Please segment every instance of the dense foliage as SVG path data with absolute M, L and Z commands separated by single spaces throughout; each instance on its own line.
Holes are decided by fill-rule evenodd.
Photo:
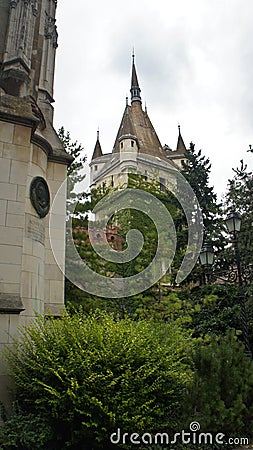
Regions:
M 183 165 L 182 173 L 191 186 L 199 202 L 203 217 L 204 231 L 204 241 L 207 242 L 211 240 L 219 250 L 223 248 L 224 244 L 222 233 L 221 217 L 222 213 L 221 204 L 218 202 L 217 195 L 214 190 L 214 187 L 209 184 L 210 180 L 211 164 L 209 159 L 202 154 L 202 150 L 196 151 L 195 146 L 192 142 L 186 152 L 187 161 Z
M 201 343 L 198 349 L 194 353 L 193 359 L 195 370 L 194 381 L 188 393 L 188 411 L 192 411 L 192 418 L 199 421 L 202 429 L 215 433 L 221 432 L 227 436 L 248 436 L 252 438 L 253 422 L 253 362 L 246 357 L 244 351 L 244 345 L 237 341 L 235 334 L 230 331 L 224 338 L 213 339 L 210 343 L 205 344 Z
M 247 164 L 246 166 L 242 160 L 239 168 L 234 169 L 234 176 L 228 183 L 228 187 L 225 199 L 225 209 L 227 213 L 234 210 L 240 213 L 242 220 L 242 228 L 238 237 L 242 261 L 248 264 L 252 264 L 253 240 L 252 226 L 253 222 L 253 204 L 252 200 L 253 196 L 253 173 L 247 169 Z
M 74 159 L 72 163 L 68 168 L 67 173 L 67 217 L 69 218 L 70 215 L 74 217 L 85 217 L 85 211 L 83 208 L 83 202 L 86 198 L 86 193 L 82 192 L 81 194 L 76 192 L 76 188 L 83 181 L 85 177 L 84 168 L 84 164 L 86 160 L 86 155 L 84 155 L 84 149 L 82 145 L 76 141 L 72 141 L 72 139 L 69 131 L 66 131 L 63 126 L 58 130 L 58 136 L 61 141 L 64 148 Z M 73 205 L 76 205 L 74 210 Z
M 176 324 L 172 322 L 166 324 L 149 320 L 134 321 L 128 318 L 121 320 L 109 315 L 97 312 L 88 317 L 80 312 L 72 317 L 68 315 L 59 320 L 39 318 L 36 323 L 26 328 L 20 341 L 9 354 L 9 358 L 17 388 L 15 412 L 0 430 L 0 450 L 7 450 L 82 450 L 134 448 L 121 442 L 116 445 L 110 443 L 110 436 L 118 430 L 137 434 L 166 432 L 170 437 L 183 429 L 187 431 L 192 420 L 201 424 L 201 432 L 222 433 L 228 438 L 234 436 L 252 437 L 253 421 L 253 363 L 244 355 L 244 348 L 232 331 L 223 337 L 207 336 L 203 339 L 193 339 Z M 177 449 L 195 448 L 179 443 Z M 203 445 L 203 449 L 217 448 Z
M 133 208 L 125 209 L 114 214 L 112 218 L 108 221 L 108 229 L 116 229 L 117 237 L 122 239 L 122 251 L 127 247 L 126 236 L 129 230 L 136 229 L 141 232 L 144 240 L 144 245 L 137 257 L 130 261 L 125 263 L 111 263 L 100 258 L 96 253 L 93 248 L 88 235 L 88 223 L 87 219 L 80 221 L 77 217 L 72 220 L 72 235 L 77 249 L 80 256 L 91 269 L 98 273 L 106 275 L 108 277 L 129 277 L 135 274 L 140 273 L 151 263 L 155 255 L 157 248 L 157 230 L 152 220 L 144 213 L 135 209 L 133 204 Z M 185 225 L 182 233 L 182 219 L 183 211 L 178 202 L 172 193 L 161 191 L 158 183 L 153 182 L 152 184 L 145 182 L 141 176 L 130 175 L 129 178 L 129 187 L 143 190 L 156 197 L 168 210 L 174 222 L 177 232 L 177 247 L 175 256 L 173 262 L 171 272 L 167 274 L 163 281 L 172 282 L 174 280 L 183 257 L 187 243 L 187 233 L 185 233 Z M 94 307 L 106 307 L 110 301 L 106 300 L 102 300 L 94 296 L 88 295 L 79 289 L 73 284 L 67 280 L 66 283 L 66 301 L 76 306 L 81 305 L 88 311 Z M 109 195 L 110 189 L 103 187 L 93 190 L 90 197 L 84 202 L 83 207 L 87 213 L 92 211 L 97 202 L 102 198 Z M 71 258 L 67 258 L 67 264 L 72 264 Z M 159 288 L 157 283 L 155 289 Z M 121 302 L 116 302 L 116 304 L 121 304 Z M 150 291 L 154 292 L 153 287 Z M 91 297 L 93 301 L 90 302 Z
M 49 426 L 44 435 L 45 441 L 42 448 L 46 450 L 83 449 L 110 448 L 109 436 L 119 428 L 127 432 L 157 432 L 165 427 L 171 433 L 176 430 L 180 422 L 180 405 L 191 377 L 191 370 L 186 364 L 191 343 L 188 336 L 173 324 L 161 326 L 153 321 L 144 321 L 118 320 L 109 315 L 98 313 L 85 318 L 81 313 L 71 316 L 67 315 L 60 320 L 39 320 L 25 330 L 21 343 L 17 343 L 9 358 L 17 388 L 17 398 L 20 408 L 19 419 L 22 413 L 24 418 L 28 416 L 34 420 L 36 416 Z M 23 445 L 22 434 L 18 437 L 18 449 L 29 448 Z M 31 433 L 31 443 L 35 438 Z M 12 445 L 3 448 L 16 448 Z M 49 438 L 53 435 L 53 443 Z

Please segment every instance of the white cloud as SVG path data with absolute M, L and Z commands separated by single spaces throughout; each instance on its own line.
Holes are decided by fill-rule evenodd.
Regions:
M 253 95 L 252 91 L 253 51 L 252 26 L 253 6 L 251 0 L 191 0 L 180 0 L 176 2 L 169 0 L 144 0 L 121 2 L 114 0 L 87 2 L 79 0 L 72 2 L 62 0 L 58 5 L 57 19 L 59 35 L 59 44 L 55 85 L 55 126 L 63 125 L 70 131 L 72 136 L 83 144 L 90 157 L 95 144 L 98 124 L 101 131 L 101 142 L 105 152 L 111 151 L 125 104 L 125 96 L 129 94 L 132 45 L 135 46 L 137 68 L 143 99 L 147 101 L 149 115 L 162 142 L 175 147 L 177 138 L 177 123 L 181 123 L 183 135 L 186 145 L 192 140 L 212 162 L 212 182 L 219 193 L 223 192 L 228 178 L 232 176 L 232 170 L 243 156 L 252 168 L 252 154 L 247 153 L 248 144 L 253 143 Z

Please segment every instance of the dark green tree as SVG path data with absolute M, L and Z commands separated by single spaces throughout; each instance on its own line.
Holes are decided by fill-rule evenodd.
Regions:
M 132 229 L 138 229 L 141 233 L 144 239 L 144 245 L 137 257 L 130 261 L 125 263 L 111 263 L 101 259 L 94 251 L 89 240 L 87 231 L 88 225 L 87 221 L 83 221 L 83 227 L 77 227 L 72 231 L 79 254 L 91 268 L 97 272 L 109 276 L 128 277 L 141 272 L 151 263 L 155 255 L 157 247 L 157 231 L 155 225 L 148 215 L 142 212 L 137 210 L 133 207 L 115 213 L 108 222 L 108 227 L 117 227 L 117 233 L 123 239 L 122 250 L 127 247 L 126 238 L 127 232 Z M 172 193 L 161 191 L 158 182 L 146 183 L 140 175 L 130 175 L 128 187 L 142 190 L 151 194 L 164 204 L 171 214 L 174 223 L 177 229 L 180 229 L 181 221 L 182 209 Z M 107 299 L 102 299 L 89 295 L 77 288 L 67 282 L 66 286 L 67 300 L 76 305 L 80 302 L 86 310 L 91 307 L 91 299 L 94 299 L 94 305 L 111 310 L 113 302 Z M 115 313 L 120 307 L 123 316 L 125 305 L 127 311 L 133 314 L 138 305 L 137 303 L 147 298 L 151 298 L 153 302 L 159 301 L 159 297 L 161 290 L 160 282 L 158 282 L 146 292 L 136 297 L 123 300 L 119 299 L 114 301 Z M 102 186 L 92 191 L 90 199 L 86 201 L 84 205 L 87 211 L 92 211 L 99 200 L 105 196 L 109 196 L 110 188 Z M 182 246 L 180 242 L 174 259 L 179 261 L 183 252 Z M 173 276 L 171 272 L 163 281 L 172 282 Z M 173 267 L 172 272 L 177 269 L 177 265 L 173 260 Z M 110 207 L 113 209 L 109 198 Z M 180 257 L 177 256 L 179 251 Z
M 221 338 L 214 338 L 200 342 L 194 351 L 193 360 L 195 370 L 194 381 L 189 390 L 187 401 L 187 417 L 192 416 L 192 420 L 197 420 L 201 425 L 201 431 L 205 432 L 217 433 L 222 432 L 226 437 L 245 436 L 252 438 L 253 422 L 253 363 L 245 354 L 244 345 L 238 341 L 236 336 L 231 329 L 226 335 Z
M 85 175 L 80 172 L 83 168 L 83 165 L 86 160 L 86 156 L 83 155 L 84 149 L 82 145 L 76 141 L 72 141 L 70 134 L 70 132 L 65 130 L 63 126 L 58 130 L 58 135 L 65 149 L 74 159 L 73 163 L 68 167 L 68 173 L 67 171 L 68 176 L 72 176 L 73 185 L 83 180 Z
M 252 229 L 253 219 L 253 175 L 252 171 L 249 171 L 246 164 L 241 159 L 239 168 L 233 169 L 234 173 L 234 177 L 228 181 L 228 188 L 225 197 L 225 212 L 227 213 L 234 210 L 240 213 L 242 220 L 242 227 L 238 236 L 241 256 L 243 262 L 247 264 L 252 264 L 253 262 L 252 256 L 253 252 L 253 233 Z
M 237 287 L 233 285 L 219 284 L 206 284 L 208 285 L 196 286 L 190 290 L 182 291 L 179 294 L 180 298 L 186 299 L 191 306 L 191 308 L 188 307 L 191 319 L 188 326 L 191 328 L 194 337 L 201 337 L 204 339 L 208 336 L 224 336 L 229 329 L 236 330 L 239 336 L 241 333 L 240 310 L 238 303 L 238 296 Z
M 221 204 L 219 203 L 213 186 L 210 186 L 210 178 L 211 166 L 210 159 L 206 157 L 202 154 L 202 150 L 196 151 L 195 148 L 195 144 L 190 143 L 190 147 L 186 152 L 187 161 L 183 163 L 183 168 L 182 173 L 191 186 L 198 200 L 202 212 L 204 229 L 204 242 L 211 242 L 215 247 L 219 251 L 224 248 L 224 240 L 222 232 L 223 228 L 221 219 L 222 215 L 222 211 Z
M 84 149 L 82 145 L 76 141 L 72 141 L 70 134 L 70 132 L 65 130 L 63 126 L 58 130 L 58 135 L 65 149 L 74 159 L 73 163 L 68 167 L 67 174 L 67 218 L 70 214 L 74 218 L 81 220 L 85 217 L 86 213 L 85 209 L 83 205 L 86 199 L 88 194 L 86 192 L 78 193 L 76 191 L 77 186 L 83 181 L 85 177 L 84 170 L 84 165 L 86 161 L 86 155 L 84 155 Z M 72 204 L 76 204 L 75 210 L 73 211 Z M 75 225 L 77 224 L 75 221 Z
M 101 266 L 96 263 L 96 259 L 90 243 L 88 239 L 87 229 L 88 223 L 88 214 L 92 207 L 90 193 L 82 191 L 77 192 L 77 186 L 81 184 L 85 177 L 84 170 L 84 165 L 86 161 L 83 145 L 71 139 L 70 132 L 61 127 L 58 131 L 58 135 L 66 151 L 73 156 L 74 160 L 72 164 L 68 167 L 67 176 L 67 236 L 67 240 L 73 238 L 82 258 L 92 267 L 96 267 L 96 271 L 101 271 Z M 83 301 L 87 302 L 87 311 L 94 308 L 101 306 L 99 302 L 89 298 L 85 293 L 69 280 L 65 277 L 65 299 L 66 303 L 71 302 L 75 308 L 84 302 Z M 71 258 L 67 252 L 66 264 L 72 264 Z
M 244 285 L 244 289 L 246 297 L 246 307 L 251 347 L 253 344 L 253 275 L 252 271 L 253 267 L 253 225 L 253 175 L 252 171 L 248 169 L 247 165 L 241 159 L 239 168 L 233 169 L 234 173 L 234 177 L 228 181 L 228 187 L 224 201 L 224 209 L 226 214 L 234 210 L 240 214 L 242 219 L 241 231 L 237 236 L 242 268 L 244 274 L 247 275 Z M 232 244 L 232 237 L 230 237 L 231 241 L 223 253 L 223 257 L 227 264 L 235 265 L 235 260 L 234 247 Z

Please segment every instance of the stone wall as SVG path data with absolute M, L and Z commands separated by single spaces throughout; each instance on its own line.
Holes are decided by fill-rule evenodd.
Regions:
M 19 99 L 1 92 L 0 97 L 0 331 L 0 352 L 6 345 L 10 345 L 17 332 L 19 327 L 24 325 L 34 318 L 36 314 L 52 314 L 59 317 L 64 308 L 64 273 L 66 202 L 66 192 L 61 190 L 60 201 L 53 227 L 49 228 L 51 207 L 58 190 L 66 178 L 67 166 L 73 159 L 63 150 L 54 130 L 48 126 L 43 130 L 32 108 L 32 103 L 30 99 Z M 36 177 L 41 177 L 48 186 L 50 198 L 50 208 L 48 214 L 41 218 L 31 201 L 31 184 Z M 4 359 L 0 359 L 0 400 L 10 406 L 11 398 L 7 388 L 10 380 Z M 61 268 L 56 262 L 50 246 L 50 232 L 52 239 L 56 240 L 57 255 Z
M 0 400 L 9 406 L 12 402 L 6 387 L 10 381 L 7 368 L 2 358 L 1 351 L 6 345 L 10 345 L 17 334 L 19 327 L 34 319 L 36 313 L 60 315 L 64 308 L 64 279 L 66 192 L 61 190 L 54 222 L 50 230 L 50 214 L 53 202 L 59 188 L 66 178 L 67 167 L 72 161 L 72 157 L 66 153 L 53 127 L 53 87 L 55 56 L 58 38 L 55 16 L 57 0 L 0 0 Z M 50 233 L 55 242 L 58 265 L 53 255 L 50 243 Z

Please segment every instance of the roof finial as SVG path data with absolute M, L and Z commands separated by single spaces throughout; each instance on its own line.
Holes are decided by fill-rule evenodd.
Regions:
M 141 90 L 139 86 L 136 70 L 135 65 L 135 59 L 134 48 L 132 56 L 133 60 L 132 65 L 132 70 L 131 89 L 130 88 L 131 96 L 131 103 L 134 103 L 132 102 L 137 101 L 141 103 L 141 96 L 140 94 Z
M 97 139 L 99 142 L 99 127 L 98 125 L 97 134 Z
M 181 130 L 180 124 L 178 124 L 179 136 L 181 133 L 180 128 Z
M 128 96 L 126 96 L 126 108 L 128 105 Z
M 134 64 L 135 56 L 135 51 L 133 46 L 132 55 L 133 62 Z

